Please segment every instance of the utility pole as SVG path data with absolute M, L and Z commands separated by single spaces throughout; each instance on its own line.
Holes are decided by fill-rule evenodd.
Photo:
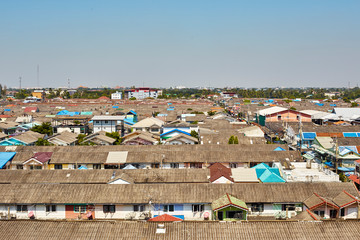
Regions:
M 21 90 L 21 85 L 22 77 L 20 75 L 19 80 L 19 93 Z
M 68 78 L 68 89 L 70 89 L 70 78 Z
M 336 136 L 335 141 L 335 149 L 336 147 L 335 152 L 335 160 L 336 174 L 338 174 L 338 140 Z

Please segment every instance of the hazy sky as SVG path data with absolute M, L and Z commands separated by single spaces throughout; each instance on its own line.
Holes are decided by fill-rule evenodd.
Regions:
M 98 86 L 147 86 L 154 87 L 185 86 L 189 87 L 202 86 L 222 87 L 227 86 L 252 87 L 304 87 L 309 86 L 318 87 L 347 86 L 349 81 L 352 87 L 360 82 L 360 0 L 212 0 L 163 0 L 102 0 L 91 1 L 81 0 L 0 0 L 0 83 L 10 86 L 19 86 L 18 79 L 22 75 L 22 86 L 37 86 L 37 65 L 40 65 L 40 86 L 45 87 L 67 86 L 67 78 L 71 78 L 71 87 L 82 85 L 93 87 Z

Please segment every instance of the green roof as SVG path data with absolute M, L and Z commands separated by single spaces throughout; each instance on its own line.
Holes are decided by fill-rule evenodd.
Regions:
M 241 208 L 242 209 L 247 211 L 248 210 L 247 206 L 245 202 L 231 195 L 227 194 L 225 194 L 225 195 L 218 199 L 212 202 L 212 209 L 215 210 L 217 209 L 226 207 L 230 205 Z

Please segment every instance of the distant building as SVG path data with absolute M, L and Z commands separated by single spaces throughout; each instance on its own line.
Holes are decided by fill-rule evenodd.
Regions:
M 144 99 L 149 97 L 154 98 L 156 99 L 160 94 L 158 90 L 153 89 L 149 88 L 134 88 L 136 89 L 128 90 L 126 91 L 127 95 L 127 96 L 129 99 L 134 97 L 137 99 Z
M 44 101 L 46 96 L 46 92 L 43 90 L 35 90 L 32 92 L 32 96 L 37 98 L 40 99 L 42 100 L 40 101 Z
M 122 99 L 122 92 L 117 92 L 119 91 L 116 92 L 111 94 L 111 99 L 113 100 L 117 100 Z
M 221 95 L 223 98 L 238 98 L 238 95 L 236 93 L 232 92 L 222 92 Z

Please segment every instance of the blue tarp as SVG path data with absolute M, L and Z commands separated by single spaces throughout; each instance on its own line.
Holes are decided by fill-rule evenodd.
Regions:
M 117 106 L 112 106 L 112 108 L 120 108 Z
M 83 166 L 82 166 L 77 169 L 81 170 L 84 170 L 89 169 L 87 167 Z
M 338 167 L 338 170 L 345 172 L 350 172 L 353 170 L 348 169 L 350 168 L 342 167 Z
M 330 106 L 334 107 L 338 105 L 335 104 L 330 104 Z
M 286 151 L 286 150 L 280 147 L 278 147 L 273 150 L 274 151 Z
M 346 137 L 358 137 L 357 133 L 355 132 L 343 132 L 343 136 Z
M 303 135 L 303 140 L 314 140 L 316 136 L 316 133 L 314 132 L 304 132 Z
M 314 103 L 319 106 L 324 106 L 324 104 L 322 103 Z
M 167 111 L 173 111 L 175 110 L 171 108 L 167 108 Z
M 1 169 L 5 166 L 7 162 L 11 160 L 15 155 L 17 153 L 13 152 L 0 152 L 0 169 Z
M 326 166 L 333 167 L 335 166 L 331 163 L 333 162 L 326 162 L 324 163 Z
M 4 109 L 4 111 L 11 111 L 11 109 Z

